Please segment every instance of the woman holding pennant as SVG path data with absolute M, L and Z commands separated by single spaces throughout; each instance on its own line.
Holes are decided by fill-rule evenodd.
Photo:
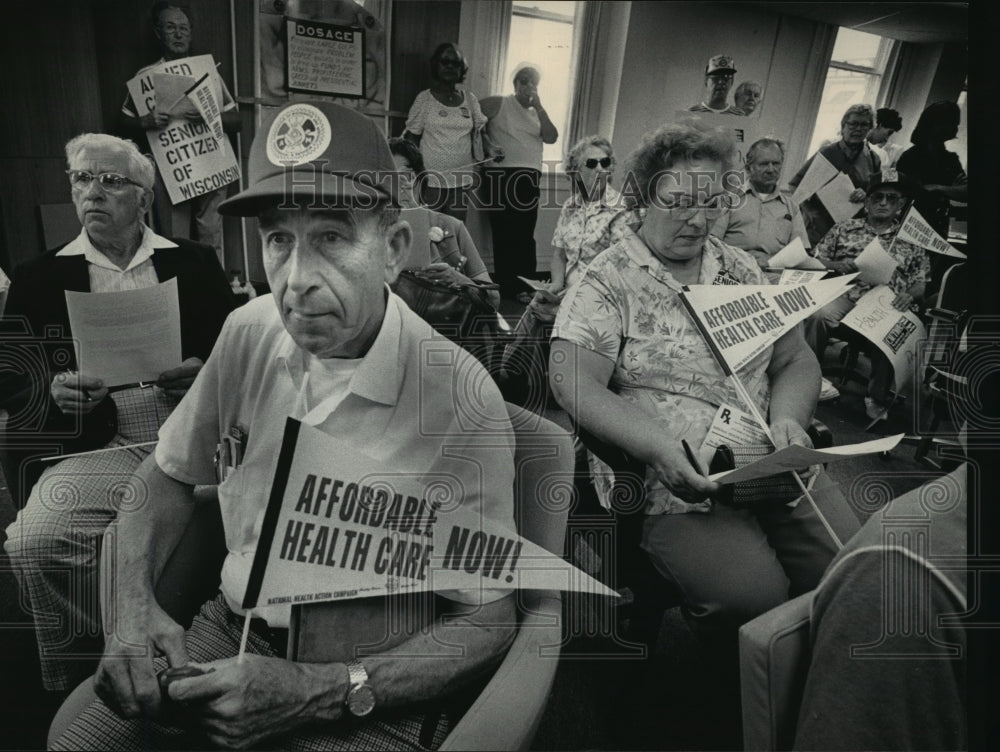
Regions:
M 791 444 L 811 445 L 806 433 L 817 399 L 820 370 L 798 327 L 792 328 L 735 374 L 739 380 L 728 378 L 678 296 L 685 284 L 767 285 L 752 256 L 709 235 L 709 229 L 728 202 L 722 184 L 735 146 L 727 134 L 694 126 L 669 124 L 648 135 L 630 159 L 623 193 L 632 185 L 646 211 L 641 226 L 591 262 L 581 280 L 568 291 L 557 316 L 550 363 L 550 382 L 557 400 L 583 427 L 599 439 L 619 447 L 646 465 L 646 502 L 641 545 L 663 577 L 680 588 L 686 613 L 693 617 L 717 667 L 735 683 L 737 626 L 791 597 L 815 587 L 838 546 L 810 503 L 751 511 L 713 504 L 711 497 L 722 489 L 702 475 L 713 449 L 703 445 L 715 417 L 725 408 L 766 415 L 776 450 Z M 856 520 L 845 505 L 823 512 L 843 541 L 857 529 Z M 605 504 L 613 482 L 607 467 L 591 457 L 592 477 Z M 684 443 L 701 451 L 698 457 L 685 457 Z M 740 394 L 755 402 L 749 407 Z

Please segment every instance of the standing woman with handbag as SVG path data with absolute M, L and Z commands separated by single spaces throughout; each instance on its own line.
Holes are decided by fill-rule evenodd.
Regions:
M 403 137 L 420 147 L 427 171 L 421 193 L 422 201 L 429 207 L 464 221 L 467 213 L 467 196 L 473 185 L 475 144 L 487 121 L 474 94 L 457 88 L 465 79 L 469 67 L 455 43 L 447 42 L 438 45 L 430 59 L 432 85 L 417 95 L 409 112 Z M 483 145 L 487 158 L 498 156 L 483 133 Z

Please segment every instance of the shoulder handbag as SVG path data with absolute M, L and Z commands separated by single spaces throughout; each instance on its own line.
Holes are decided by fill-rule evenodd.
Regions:
M 403 270 L 392 287 L 395 293 L 405 301 L 409 307 L 437 331 L 470 351 L 495 337 L 499 330 L 496 311 L 486 294 L 486 290 L 499 289 L 498 285 L 485 283 L 459 284 L 439 284 L 411 270 Z
M 725 505 L 737 508 L 760 509 L 779 506 L 790 503 L 802 495 L 801 490 L 789 472 L 723 486 L 722 492 L 715 499 Z M 771 454 L 774 450 L 768 445 L 730 447 L 726 445 L 722 445 L 717 448 L 709 469 L 710 474 L 736 469 Z

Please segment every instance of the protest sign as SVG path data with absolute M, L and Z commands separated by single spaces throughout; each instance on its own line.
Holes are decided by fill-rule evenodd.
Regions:
M 869 285 L 877 285 L 888 284 L 898 266 L 898 262 L 884 248 L 878 237 L 875 237 L 853 261 L 859 272 L 859 279 Z
M 903 437 L 903 433 L 857 444 L 837 446 L 820 450 L 813 449 L 797 445 L 790 445 L 767 456 L 739 468 L 710 475 L 708 479 L 724 484 L 729 484 L 751 480 L 802 468 L 817 464 L 823 464 L 843 460 L 868 454 L 887 452 L 894 448 Z
M 220 105 L 214 93 L 210 76 L 206 74 L 189 88 L 185 93 L 188 99 L 194 104 L 203 120 L 209 127 L 218 142 L 222 145 L 226 141 L 222 123 Z
M 286 61 L 289 91 L 295 91 L 351 97 L 362 97 L 365 92 L 365 32 L 363 28 L 292 18 L 287 18 L 286 23 Z
M 287 419 L 283 441 L 243 603 L 245 609 L 274 605 L 342 600 L 389 594 L 476 588 L 561 589 L 610 595 L 615 593 L 568 562 L 462 504 L 460 498 L 443 505 L 440 496 L 440 477 L 401 472 L 395 473 L 351 445 L 291 418 Z
M 208 123 L 200 120 L 190 120 L 172 113 L 170 122 L 164 128 L 145 131 L 151 150 L 172 203 L 176 204 L 217 189 L 239 179 L 240 169 L 228 139 L 219 140 Z M 157 107 L 156 74 L 166 73 L 189 78 L 188 86 L 193 85 L 207 74 L 216 102 L 223 102 L 223 86 L 215 70 L 215 64 L 211 55 L 200 55 L 165 62 L 147 69 L 127 83 L 139 118 L 148 114 Z
M 800 182 L 795 188 L 792 199 L 797 206 L 810 197 L 834 178 L 839 172 L 835 166 L 818 151 L 814 157 L 806 173 Z
M 760 285 L 736 285 L 732 286 L 694 285 L 686 287 L 680 297 L 720 357 L 735 371 L 743 367 L 796 324 L 827 303 L 843 294 L 857 275 L 853 274 L 794 286 Z
M 810 256 L 806 250 L 802 239 L 796 236 L 790 242 L 771 257 L 768 262 L 769 269 L 778 269 L 793 268 L 819 270 L 825 270 L 823 263 L 814 257 Z
M 917 343 L 925 339 L 925 329 L 919 318 L 911 311 L 899 311 L 891 305 L 897 294 L 888 286 L 882 285 L 871 290 L 859 299 L 854 308 L 845 315 L 840 323 L 858 332 L 878 347 L 892 364 L 896 384 L 901 385 L 908 382 L 913 372 Z
M 934 230 L 918 211 L 915 207 L 911 206 L 898 232 L 896 239 L 909 242 L 926 250 L 948 256 L 964 259 L 966 255 L 953 247 Z
M 778 285 L 785 285 L 809 283 L 824 278 L 829 272 L 826 270 L 784 269 L 781 274 L 777 282 Z

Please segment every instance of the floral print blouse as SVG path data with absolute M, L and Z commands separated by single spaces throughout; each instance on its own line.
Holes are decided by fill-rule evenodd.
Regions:
M 677 295 L 682 286 L 636 234 L 631 233 L 592 261 L 579 282 L 568 291 L 556 317 L 554 335 L 615 361 L 609 389 L 659 419 L 664 437 L 678 442 L 685 438 L 694 448 L 701 446 L 719 406 L 742 404 Z M 756 262 L 748 254 L 709 235 L 704 246 L 699 284 L 768 284 Z M 688 503 L 671 494 L 650 471 L 646 472 L 647 514 L 708 512 L 709 502 Z M 741 380 L 765 415 L 768 408 L 770 389 L 766 371 L 773 350 L 770 346 L 739 372 Z M 610 469 L 594 456 L 590 457 L 591 472 L 600 500 L 607 506 L 614 480 Z

